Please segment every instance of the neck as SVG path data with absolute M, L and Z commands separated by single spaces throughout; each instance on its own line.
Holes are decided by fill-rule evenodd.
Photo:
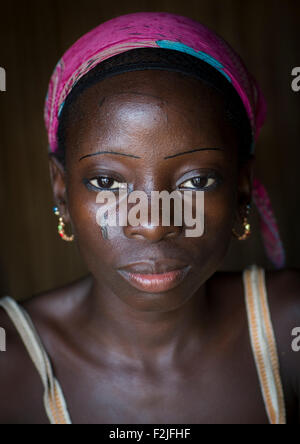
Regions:
M 117 356 L 128 361 L 134 362 L 144 366 L 148 363 L 152 365 L 162 365 L 170 363 L 179 362 L 190 354 L 195 353 L 195 347 L 199 348 L 204 341 L 204 337 L 208 323 L 207 288 L 207 282 L 202 285 L 193 296 L 180 307 L 167 311 L 143 311 L 132 308 L 111 291 L 94 281 L 88 296 L 89 303 L 87 313 L 89 338 L 93 338 L 95 343 L 107 352 L 112 358 Z

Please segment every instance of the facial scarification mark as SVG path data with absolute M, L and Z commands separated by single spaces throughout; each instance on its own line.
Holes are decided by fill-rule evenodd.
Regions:
M 106 97 L 105 97 L 102 99 L 101 100 L 99 103 L 99 107 L 100 109 L 103 105 L 106 99 Z

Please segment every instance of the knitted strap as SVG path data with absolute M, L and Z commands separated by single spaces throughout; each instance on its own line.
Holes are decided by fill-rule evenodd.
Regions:
M 36 330 L 27 312 L 13 299 L 9 297 L 0 298 L 0 306 L 4 309 L 16 328 L 42 380 L 44 388 L 44 404 L 47 415 L 51 424 L 71 424 L 71 422 L 61 387 L 55 377 L 54 377 L 49 359 Z
M 243 280 L 245 288 L 245 299 L 246 303 L 250 338 L 263 397 L 270 424 L 286 424 L 284 397 L 280 376 L 278 357 L 275 338 L 271 320 L 266 291 L 265 272 L 263 268 L 253 265 L 243 271 Z

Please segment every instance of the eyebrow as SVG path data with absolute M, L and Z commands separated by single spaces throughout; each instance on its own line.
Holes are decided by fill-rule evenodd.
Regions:
M 130 154 L 120 153 L 121 152 L 107 151 L 101 151 L 103 152 L 92 153 L 81 157 L 79 160 L 80 161 L 87 158 L 105 154 L 109 154 L 128 157 L 137 159 L 141 159 L 141 157 Z M 171 158 L 176 158 L 176 157 L 201 151 L 224 151 L 224 149 L 222 148 L 198 148 L 200 149 L 196 149 L 187 151 L 181 153 L 177 153 L 177 154 L 164 157 L 164 160 L 173 159 Z
M 222 148 L 198 148 L 200 149 L 196 149 L 183 152 L 175 154 L 176 155 L 172 155 L 165 157 L 164 156 L 164 160 L 175 158 L 179 156 L 180 156 L 184 155 L 189 154 L 200 151 L 224 151 L 224 149 Z
M 103 151 L 101 152 L 93 153 L 83 156 L 79 159 L 79 161 L 83 161 L 82 160 L 87 158 L 96 156 L 106 154 L 110 154 L 115 155 L 128 157 L 137 159 L 141 159 L 141 157 L 129 154 L 122 153 L 111 151 Z

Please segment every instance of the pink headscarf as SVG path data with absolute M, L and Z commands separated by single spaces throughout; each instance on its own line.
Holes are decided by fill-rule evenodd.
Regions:
M 173 14 L 146 12 L 123 15 L 103 23 L 83 36 L 68 49 L 56 66 L 51 78 L 46 99 L 44 116 L 48 135 L 50 151 L 57 152 L 57 133 L 60 113 L 67 97 L 77 82 L 87 73 L 99 63 L 113 56 L 132 49 L 150 47 L 171 49 L 190 54 L 208 63 L 224 75 L 237 91 L 245 107 L 252 129 L 253 143 L 257 138 L 260 130 L 264 122 L 266 113 L 266 106 L 264 98 L 256 82 L 244 65 L 241 59 L 223 39 L 201 24 L 189 18 Z M 285 260 L 284 250 L 281 243 L 276 222 L 272 212 L 266 190 L 256 179 L 254 183 L 253 198 L 262 217 L 262 223 L 261 227 L 267 255 L 278 269 L 284 266 Z M 254 153 L 254 142 L 251 148 Z

